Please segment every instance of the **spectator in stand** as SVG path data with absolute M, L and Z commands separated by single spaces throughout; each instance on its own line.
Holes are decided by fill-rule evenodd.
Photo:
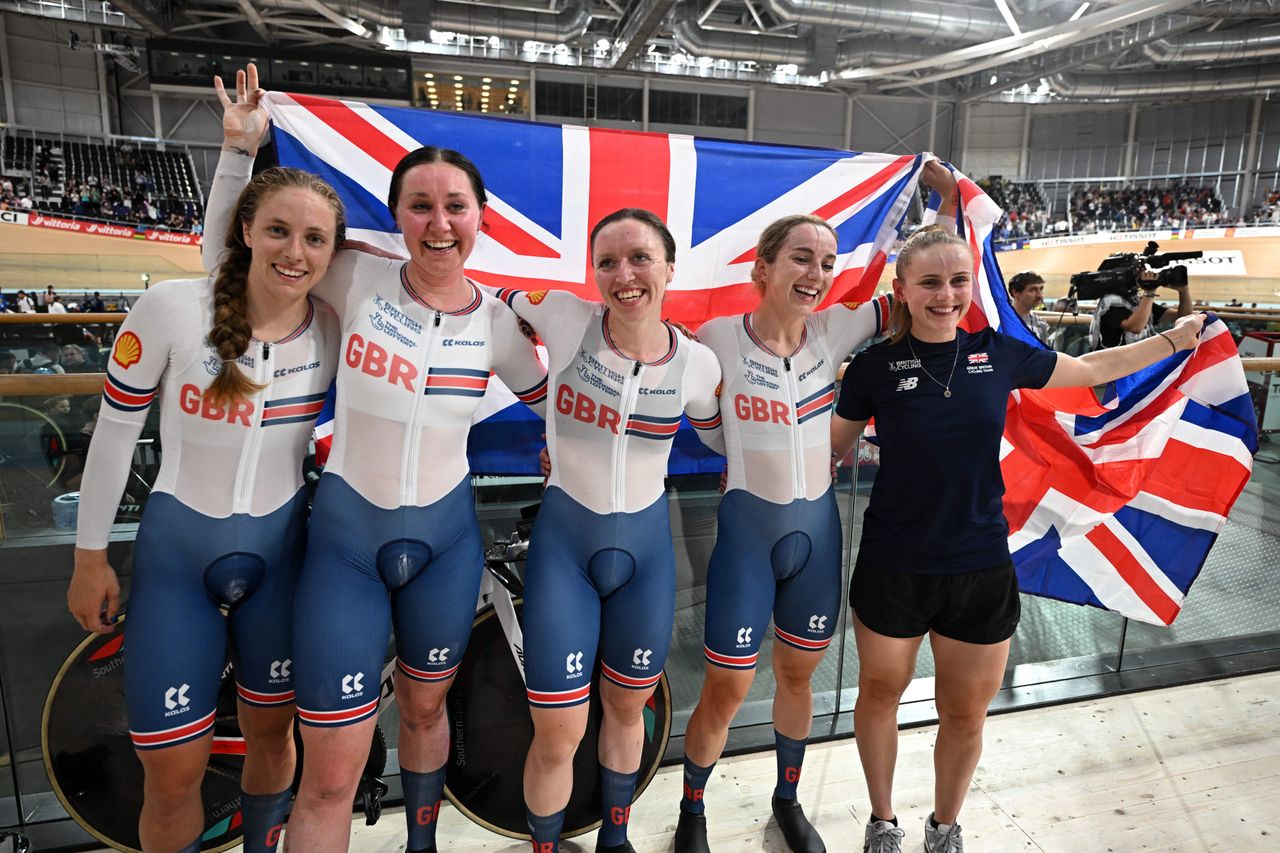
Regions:
M 35 313 L 34 301 L 22 290 L 18 290 L 16 302 L 18 313 Z
M 61 365 L 66 373 L 90 373 L 98 371 L 97 365 L 91 362 L 82 348 L 75 344 L 64 344 L 61 349 Z
M 13 352 L 5 350 L 0 352 L 0 375 L 13 374 L 17 372 L 17 359 Z
M 49 342 L 39 346 L 35 357 L 28 360 L 31 367 L 35 370 L 43 372 L 62 374 L 66 372 L 61 363 L 62 349 L 57 343 Z
M 48 313 L 53 314 L 67 314 L 67 309 L 66 305 L 62 303 L 60 296 L 54 294 L 48 303 Z
M 101 313 L 105 311 L 105 306 L 99 291 L 95 291 L 91 297 L 83 301 L 82 306 L 84 311 L 88 313 Z

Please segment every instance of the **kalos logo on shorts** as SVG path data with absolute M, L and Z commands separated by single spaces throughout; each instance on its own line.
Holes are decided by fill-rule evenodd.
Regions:
M 126 370 L 140 360 L 142 355 L 142 345 L 137 335 L 132 332 L 125 332 L 117 340 L 113 351 L 112 360 Z

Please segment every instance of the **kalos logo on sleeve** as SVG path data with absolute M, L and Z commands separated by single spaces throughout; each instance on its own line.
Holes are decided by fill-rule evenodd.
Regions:
M 112 360 L 126 370 L 140 360 L 142 355 L 142 343 L 136 334 L 132 332 L 126 332 L 117 339 L 113 352 Z

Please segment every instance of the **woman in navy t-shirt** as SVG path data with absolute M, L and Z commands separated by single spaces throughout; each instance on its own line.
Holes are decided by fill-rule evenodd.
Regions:
M 832 449 L 843 458 L 873 416 L 880 443 L 880 472 L 873 485 L 850 592 L 861 671 L 854 726 L 872 806 L 864 843 L 872 853 L 900 851 L 902 835 L 890 801 L 897 743 L 896 712 L 902 693 L 911 680 L 920 643 L 928 633 L 936 665 L 936 697 L 940 725 L 935 746 L 935 804 L 925 828 L 925 848 L 932 853 L 960 853 L 962 846 L 957 818 L 980 754 L 987 706 L 1000 687 L 1019 612 L 1017 583 L 1007 544 L 1008 529 L 1003 513 L 1000 450 L 1009 393 L 1014 389 L 1100 385 L 1136 371 L 1178 351 L 1195 348 L 1203 319 L 1198 315 L 1182 317 L 1171 331 L 1130 345 L 1075 357 L 1033 346 L 988 328 L 973 334 L 957 328 L 973 298 L 974 257 L 966 241 L 943 229 L 923 229 L 906 242 L 897 259 L 890 338 L 857 354 L 846 372 L 832 426 Z

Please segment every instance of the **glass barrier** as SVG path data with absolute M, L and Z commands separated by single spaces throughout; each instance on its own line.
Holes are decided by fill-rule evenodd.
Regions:
M 73 562 L 74 500 L 99 406 L 101 376 L 0 376 L 0 599 L 6 608 L 0 631 L 0 828 L 69 822 L 46 778 L 39 741 L 44 698 L 65 657 L 85 636 L 66 610 L 65 596 Z M 1053 701 L 1063 684 L 1096 683 L 1098 678 L 1167 664 L 1226 660 L 1241 651 L 1280 650 L 1280 611 L 1273 571 L 1280 545 L 1280 475 L 1275 444 L 1265 432 L 1254 473 L 1172 628 L 1144 626 L 1111 613 L 1026 595 L 998 708 Z M 672 650 L 667 666 L 675 718 L 667 759 L 680 757 L 682 736 L 702 684 L 706 567 L 715 539 L 719 488 L 715 474 L 671 478 L 668 491 L 677 567 L 677 609 Z M 815 676 L 814 737 L 849 734 L 859 666 L 847 609 L 842 608 L 840 631 Z M 162 454 L 154 412 L 134 452 L 129 483 L 117 515 L 108 558 L 120 573 L 127 600 L 133 538 Z M 541 481 L 529 478 L 476 478 L 477 513 L 487 542 L 510 537 L 523 507 L 540 499 Z M 861 520 L 877 467 L 877 448 L 861 442 L 856 466 L 841 468 L 837 488 L 839 508 L 845 525 L 844 586 L 846 590 L 861 531 Z M 768 662 L 772 644 L 765 642 L 756 679 L 731 735 L 729 750 L 772 748 L 770 705 L 774 687 Z M 933 719 L 933 661 L 925 644 L 900 718 L 906 723 Z M 1253 373 L 1264 418 L 1280 433 L 1280 379 L 1273 366 Z M 1058 328 L 1058 347 L 1070 348 L 1083 324 Z M 54 336 L 54 326 L 27 327 L 25 341 Z M 381 725 L 394 750 L 398 725 L 391 715 Z

